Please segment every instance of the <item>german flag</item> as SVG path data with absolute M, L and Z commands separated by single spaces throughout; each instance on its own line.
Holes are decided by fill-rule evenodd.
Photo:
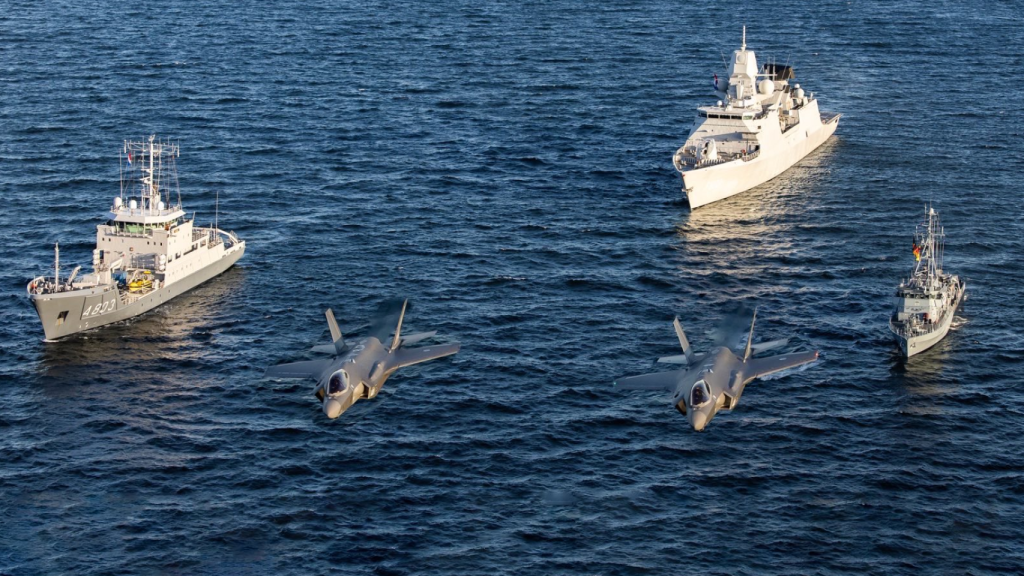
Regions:
M 916 240 L 915 239 L 913 246 L 913 252 L 916 261 L 920 261 L 922 247 L 916 244 Z

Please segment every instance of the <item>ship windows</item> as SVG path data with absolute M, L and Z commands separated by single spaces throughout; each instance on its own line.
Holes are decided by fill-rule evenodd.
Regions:
M 69 313 L 69 311 L 63 311 L 59 313 L 56 321 L 56 325 L 59 326 L 61 325 L 65 322 L 67 317 Z

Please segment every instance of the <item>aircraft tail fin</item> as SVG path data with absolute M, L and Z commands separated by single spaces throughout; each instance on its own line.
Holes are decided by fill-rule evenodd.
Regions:
M 401 344 L 401 329 L 408 303 L 408 299 L 404 299 L 394 336 L 391 343 L 389 351 L 394 352 Z
M 750 330 L 746 344 L 743 360 L 745 362 L 751 358 L 752 352 L 753 338 L 754 328 L 756 320 L 757 309 L 755 308 L 751 324 Z
M 684 331 L 679 320 L 678 315 L 674 320 L 673 324 L 680 344 L 684 354 L 687 364 L 693 363 L 694 355 Z
M 340 354 L 343 350 L 345 345 L 343 335 L 337 323 L 332 309 L 328 308 L 325 313 L 331 334 L 333 344 L 336 353 Z

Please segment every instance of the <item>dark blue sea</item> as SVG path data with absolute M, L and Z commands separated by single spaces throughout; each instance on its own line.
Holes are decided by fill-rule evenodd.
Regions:
M 1024 572 L 1024 303 L 1022 226 L 1024 9 L 1019 2 L 897 2 L 733 3 L 525 1 L 521 2 L 88 2 L 3 0 L 0 9 L 0 567 L 2 575 L 453 574 L 1012 574 Z M 152 134 L 180 141 L 179 177 L 184 205 L 203 225 L 215 218 L 249 243 L 239 267 L 141 318 L 53 343 L 46 343 L 24 285 L 51 266 L 54 241 L 66 266 L 89 263 L 96 228 L 117 191 L 121 141 Z M 744 194 L 690 213 L 670 158 L 691 127 L 695 107 L 715 101 L 709 83 L 739 42 L 742 24 L 757 56 L 790 63 L 824 110 L 844 113 L 836 136 L 781 177 Z M 793 337 L 791 348 L 821 350 L 817 365 L 749 385 L 736 411 L 719 415 L 704 433 L 692 432 L 664 393 L 615 391 L 615 377 L 658 370 L 655 358 L 680 352 L 670 322 L 678 314 L 698 350 L 725 312 L 739 303 L 759 306 L 758 338 Z M 434 330 L 464 346 L 456 357 L 401 371 L 374 401 L 361 402 L 335 422 L 323 417 L 309 382 L 261 379 L 266 366 L 309 357 L 309 346 L 329 342 L 323 310 L 333 306 L 343 327 L 363 324 L 383 299 L 409 296 L 408 330 Z M 893 289 L 912 267 L 911 236 L 929 201 L 941 213 L 947 232 L 946 269 L 966 277 L 969 296 L 948 337 L 934 350 L 903 363 L 886 331 Z

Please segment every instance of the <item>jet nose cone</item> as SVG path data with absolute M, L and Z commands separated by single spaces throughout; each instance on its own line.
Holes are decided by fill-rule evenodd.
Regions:
M 692 417 L 691 422 L 695 431 L 702 431 L 705 426 L 706 426 L 708 419 L 706 414 L 702 412 L 695 412 Z
M 331 397 L 324 402 L 323 409 L 326 416 L 331 419 L 337 418 L 342 413 L 342 404 Z

